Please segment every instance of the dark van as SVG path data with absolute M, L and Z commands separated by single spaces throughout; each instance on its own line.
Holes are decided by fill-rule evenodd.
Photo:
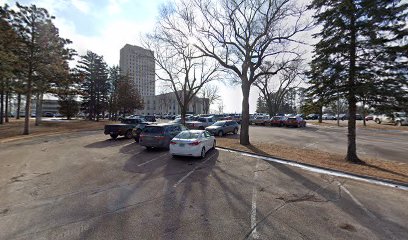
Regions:
M 146 126 L 142 131 L 140 135 L 139 140 L 140 145 L 144 146 L 148 149 L 153 148 L 164 148 L 168 149 L 170 144 L 171 139 L 173 138 L 182 131 L 187 130 L 187 128 L 180 124 L 174 123 L 162 123 L 164 124 L 150 125 Z

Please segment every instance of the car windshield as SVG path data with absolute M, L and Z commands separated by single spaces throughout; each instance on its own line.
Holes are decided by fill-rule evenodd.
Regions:
M 396 117 L 406 117 L 406 113 L 398 113 L 397 112 Z
M 281 120 L 281 117 L 274 117 L 271 119 L 276 120 Z
M 297 120 L 297 118 L 295 117 L 289 117 L 288 120 Z
M 143 133 L 154 134 L 164 133 L 163 132 L 163 128 L 158 126 L 147 126 L 147 127 L 143 129 Z
M 207 122 L 206 118 L 200 118 L 196 121 L 203 122 Z
M 197 139 L 201 133 L 199 132 L 184 131 L 180 133 L 176 136 L 176 138 L 183 139 Z
M 215 123 L 211 126 L 222 126 L 227 122 L 223 121 L 220 121 Z

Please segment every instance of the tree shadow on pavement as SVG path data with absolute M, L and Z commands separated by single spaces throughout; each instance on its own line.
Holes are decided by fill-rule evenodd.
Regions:
M 122 138 L 112 139 L 110 138 L 105 140 L 99 141 L 89 144 L 83 147 L 88 148 L 99 148 L 112 147 L 120 145 L 128 141 L 130 141 L 134 142 L 134 140 L 132 139 L 128 139 L 124 137 Z
M 392 233 L 393 232 L 408 232 L 408 229 L 404 226 L 386 219 L 382 218 L 374 213 L 375 217 L 374 218 L 370 217 L 364 209 L 350 198 L 345 198 L 340 194 L 340 199 L 337 201 L 333 201 L 330 199 L 336 199 L 340 192 L 331 190 L 329 188 L 322 186 L 308 178 L 302 174 L 285 165 L 271 162 L 266 162 L 284 174 L 288 176 L 302 185 L 307 189 L 319 195 L 336 206 L 351 217 L 357 222 L 374 233 L 381 239 L 382 238 L 389 234 L 384 231 L 384 223 L 388 229 L 393 229 Z M 248 148 L 262 155 L 267 154 L 254 146 L 250 145 Z M 394 239 L 394 236 L 387 236 L 386 239 Z M 377 221 L 381 218 L 381 222 Z M 266 219 L 269 215 L 267 213 Z

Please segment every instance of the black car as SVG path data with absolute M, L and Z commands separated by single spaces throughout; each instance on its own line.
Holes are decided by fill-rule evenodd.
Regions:
M 146 122 L 142 122 L 137 125 L 136 126 L 132 131 L 134 139 L 137 142 L 139 142 L 141 132 L 142 132 L 145 127 L 156 123 Z
M 318 120 L 319 118 L 319 114 L 310 114 L 306 116 L 306 119 L 309 120 Z
M 156 122 L 156 117 L 152 115 L 147 115 L 142 117 L 148 122 Z
M 133 129 L 139 124 L 145 122 L 145 120 L 141 118 L 127 118 L 122 120 L 120 124 L 111 124 L 105 125 L 104 134 L 106 135 L 110 135 L 112 139 L 116 139 L 119 136 L 124 136 L 129 139 L 133 137 Z

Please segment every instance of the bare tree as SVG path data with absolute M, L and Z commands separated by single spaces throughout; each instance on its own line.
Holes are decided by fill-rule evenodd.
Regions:
M 202 104 L 203 102 L 203 110 L 205 114 L 208 114 L 210 109 L 210 106 L 220 100 L 221 100 L 221 96 L 219 94 L 219 89 L 217 85 L 213 85 L 207 84 L 209 85 L 204 86 L 201 91 L 201 96 L 203 99 Z
M 158 67 L 156 74 L 158 79 L 164 82 L 164 84 L 171 88 L 175 95 L 181 111 L 182 122 L 184 123 L 187 110 L 190 103 L 205 84 L 210 82 L 219 78 L 218 73 L 218 66 L 220 65 L 211 59 L 199 57 L 200 52 L 191 44 L 192 13 L 187 6 L 167 5 L 163 5 L 160 11 L 160 18 L 156 25 L 156 31 L 151 34 L 147 34 L 146 46 L 155 52 L 155 60 Z
M 218 110 L 217 108 L 219 114 L 225 113 L 224 112 L 224 105 L 222 100 L 220 101 L 219 102 L 217 106 Z
M 243 97 L 242 106 L 242 124 L 240 138 L 240 144 L 249 145 L 249 96 L 251 87 L 255 81 L 266 75 L 275 75 L 287 66 L 278 64 L 270 66 L 269 71 L 261 71 L 261 67 L 265 61 L 272 59 L 291 59 L 300 41 L 296 38 L 299 33 L 310 29 L 311 24 L 303 20 L 307 10 L 306 6 L 300 6 L 293 0 L 224 0 L 220 1 L 210 0 L 193 0 L 195 31 L 195 46 L 201 51 L 202 56 L 214 59 L 227 71 L 231 73 L 241 85 Z M 189 7 L 189 3 L 183 3 Z M 284 63 L 291 63 L 289 60 Z
M 300 75 L 301 77 L 303 71 L 302 65 L 302 61 L 299 59 L 296 61 L 292 59 L 290 64 L 282 63 L 288 66 L 276 75 L 265 75 L 258 79 L 254 84 L 260 91 L 261 96 L 265 101 L 268 112 L 271 117 L 282 111 L 282 108 L 290 92 L 301 83 Z M 266 63 L 266 68 L 260 68 L 267 72 L 271 64 L 272 63 Z

